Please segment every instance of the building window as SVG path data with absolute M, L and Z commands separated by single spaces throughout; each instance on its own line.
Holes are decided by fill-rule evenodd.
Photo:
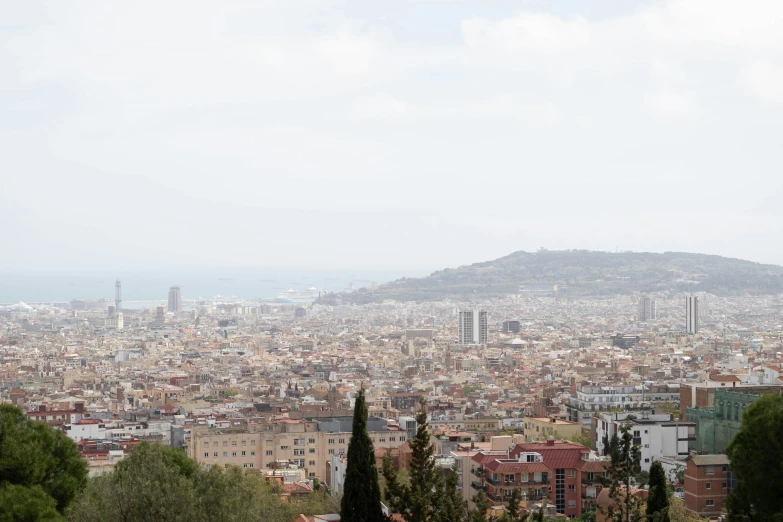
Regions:
M 204 455 L 205 458 L 208 458 L 209 456 L 209 452 L 205 452 Z
M 218 452 L 214 452 L 213 455 L 216 459 L 218 456 Z
M 569 493 L 575 493 L 575 485 L 571 484 L 569 486 L 568 484 L 568 489 Z
M 575 478 L 576 474 L 576 471 L 573 469 L 569 469 L 568 472 L 568 478 Z
M 705 471 L 707 475 L 713 475 L 714 473 L 714 466 L 706 466 L 706 471 Z
M 237 445 L 237 441 L 232 441 L 232 447 L 236 447 Z
M 223 453 L 223 457 L 227 457 L 228 453 L 227 455 L 227 452 L 224 451 Z
M 334 449 L 329 449 L 328 452 L 329 455 L 334 455 L 335 453 Z
M 227 441 L 223 441 L 223 447 L 227 447 Z
M 346 439 L 342 438 L 340 439 L 339 439 L 338 443 L 341 444 L 345 444 L 345 440 Z
M 243 446 L 243 447 L 247 445 L 247 441 L 246 440 L 242 440 L 241 442 L 241 446 Z
M 645 463 L 649 463 L 650 461 L 650 459 L 649 458 L 645 458 Z
M 218 442 L 213 442 L 213 448 L 217 448 L 218 446 Z
M 727 484 L 728 483 L 724 482 L 722 484 L 722 489 L 727 489 Z
M 394 437 L 390 437 L 389 440 L 391 442 L 396 442 L 396 438 Z
M 705 504 L 707 507 L 711 507 L 714 506 L 714 500 L 712 499 L 707 499 L 705 503 Z
M 313 466 L 315 465 L 315 461 L 314 460 L 310 460 L 309 462 L 309 466 Z
M 569 500 L 568 503 L 568 508 L 570 508 L 572 509 L 576 507 L 576 501 L 574 500 Z
M 251 456 L 255 456 L 255 451 L 253 450 L 250 452 Z
M 328 439 L 328 444 L 333 444 L 335 443 L 335 439 Z
M 406 440 L 405 436 L 400 436 L 399 438 L 400 442 L 404 442 Z
M 209 447 L 209 443 L 208 442 L 204 442 L 203 446 L 206 448 L 207 447 Z
M 288 450 L 290 446 L 284 445 L 279 448 L 282 450 Z
M 250 441 L 250 445 L 253 446 L 255 446 L 255 442 L 256 442 L 254 439 Z
M 711 488 L 711 483 L 707 482 L 705 487 L 706 487 L 707 490 L 710 490 Z
M 316 452 L 315 448 L 309 448 L 309 453 L 313 454 L 314 453 Z
M 308 441 L 309 444 L 315 444 L 316 442 L 317 441 L 313 438 L 310 438 Z
M 726 473 L 728 469 L 727 466 L 722 466 L 722 472 Z
M 266 450 L 266 456 L 272 456 L 272 450 Z
M 235 451 L 233 452 L 232 453 L 232 457 L 236 457 L 237 456 L 237 452 Z
M 244 449 L 242 452 L 241 450 L 241 455 L 244 456 L 246 456 L 246 452 Z

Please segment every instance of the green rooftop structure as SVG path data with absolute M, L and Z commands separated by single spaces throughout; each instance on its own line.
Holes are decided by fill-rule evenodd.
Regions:
M 724 453 L 726 447 L 740 428 L 745 409 L 761 396 L 757 395 L 722 389 L 716 389 L 714 399 L 714 406 L 705 408 L 686 408 L 686 421 L 696 423 L 696 441 L 689 441 L 689 449 L 704 454 L 719 454 Z

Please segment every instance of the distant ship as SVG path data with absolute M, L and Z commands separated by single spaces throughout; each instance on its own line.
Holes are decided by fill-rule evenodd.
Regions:
M 285 299 L 295 301 L 309 301 L 318 298 L 319 290 L 317 287 L 313 286 L 304 291 L 300 291 L 292 289 L 285 290 L 278 295 L 278 299 Z

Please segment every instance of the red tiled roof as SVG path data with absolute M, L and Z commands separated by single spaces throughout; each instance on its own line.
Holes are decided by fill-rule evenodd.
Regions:
M 495 460 L 486 464 L 485 468 L 493 472 L 506 474 L 523 473 L 550 472 L 552 469 L 542 462 L 536 462 L 532 463 L 524 462 L 504 462 L 495 456 Z
M 541 454 L 543 458 L 543 462 L 550 468 L 555 469 L 580 469 L 582 464 L 582 453 L 588 449 L 582 445 L 568 442 L 558 441 L 551 445 L 545 441 L 538 443 L 529 443 L 517 444 L 510 454 L 512 458 L 517 456 L 523 452 L 535 452 Z

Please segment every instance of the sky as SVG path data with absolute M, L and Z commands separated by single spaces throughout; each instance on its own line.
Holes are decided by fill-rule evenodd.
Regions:
M 783 1 L 485 0 L 356 0 L 53 2 L 0 0 L 0 271 L 162 269 L 228 267 L 429 270 L 492 259 L 519 250 L 564 249 L 702 252 L 783 265 L 783 43 Z

